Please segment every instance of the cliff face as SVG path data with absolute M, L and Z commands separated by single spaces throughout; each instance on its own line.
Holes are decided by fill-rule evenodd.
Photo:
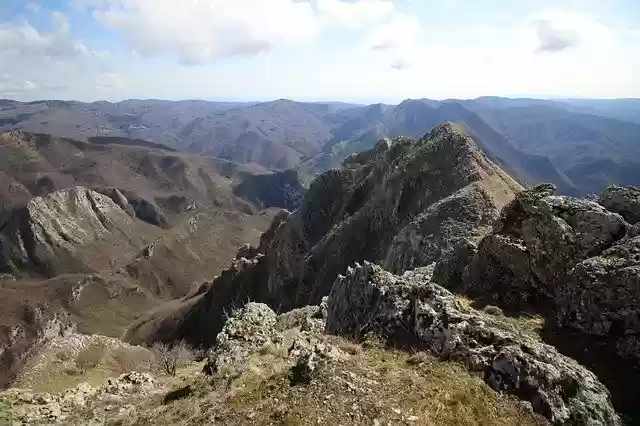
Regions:
M 328 294 L 337 275 L 345 272 L 349 265 L 367 260 L 378 262 L 397 272 L 428 264 L 452 254 L 460 244 L 474 243 L 490 231 L 491 222 L 499 216 L 500 208 L 508 202 L 521 187 L 483 155 L 472 140 L 456 125 L 445 122 L 419 140 L 399 138 L 392 141 L 382 141 L 372 150 L 347 158 L 344 169 L 329 171 L 319 176 L 312 184 L 299 209 L 291 214 L 285 212 L 277 216 L 250 259 L 239 259 L 217 279 L 203 287 L 199 293 L 181 303 L 164 307 L 142 319 L 130 328 L 128 336 L 133 341 L 171 340 L 177 338 L 187 338 L 198 344 L 211 345 L 221 327 L 223 312 L 247 300 L 264 301 L 282 311 L 318 301 Z
M 95 271 L 108 265 L 113 262 L 131 257 L 144 246 L 146 242 L 156 237 L 161 229 L 138 220 L 108 197 L 83 187 L 74 187 L 69 189 L 57 191 L 43 197 L 35 197 L 23 208 L 17 209 L 0 229 L 0 271 L 17 275 L 35 275 L 51 277 L 64 273 L 81 273 Z

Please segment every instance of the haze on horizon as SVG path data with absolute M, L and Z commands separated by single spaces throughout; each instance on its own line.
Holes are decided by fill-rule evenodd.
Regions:
M 178 2 L 171 0 L 4 0 L 0 6 L 0 97 L 26 101 L 39 99 L 116 100 L 135 98 L 257 101 L 287 98 L 296 100 L 398 103 L 405 98 L 472 98 L 483 96 L 558 98 L 627 98 L 640 96 L 640 2 L 633 0 L 525 0 L 513 3 L 506 0 L 451 0 L 429 1 L 405 0 L 185 0 Z

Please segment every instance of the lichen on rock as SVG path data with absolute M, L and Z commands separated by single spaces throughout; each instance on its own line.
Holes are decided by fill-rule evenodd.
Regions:
M 488 315 L 460 304 L 451 292 L 431 282 L 432 268 L 422 268 L 397 276 L 383 270 L 379 266 L 366 262 L 348 270 L 347 275 L 337 278 L 328 301 L 327 332 L 351 335 L 358 338 L 370 332 L 378 333 L 399 344 L 426 350 L 442 358 L 461 360 L 471 370 L 483 373 L 487 382 L 496 390 L 512 393 L 530 403 L 535 411 L 556 424 L 619 424 L 620 420 L 611 404 L 609 392 L 595 375 L 569 358 L 560 354 L 556 349 L 524 334 L 504 329 Z

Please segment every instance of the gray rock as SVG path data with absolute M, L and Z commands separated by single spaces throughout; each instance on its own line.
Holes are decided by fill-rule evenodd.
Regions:
M 431 282 L 432 268 L 423 268 L 397 276 L 383 270 L 379 266 L 367 262 L 349 269 L 346 275 L 337 279 L 329 297 L 328 306 L 327 332 L 350 335 L 358 338 L 371 331 L 386 336 L 393 342 L 427 350 L 440 357 L 463 361 L 471 370 L 483 372 L 485 379 L 494 389 L 514 394 L 531 404 L 534 410 L 556 424 L 619 424 L 620 420 L 612 407 L 608 390 L 601 384 L 595 375 L 569 358 L 562 355 L 554 348 L 518 331 L 508 330 L 492 316 L 472 309 L 457 301 L 449 291 Z
M 567 274 L 576 264 L 589 257 L 599 254 L 626 235 L 628 225 L 620 215 L 609 211 L 595 202 L 553 195 L 554 187 L 548 184 L 544 184 L 518 194 L 515 200 L 503 210 L 501 222 L 493 234 L 483 239 L 465 274 L 463 290 L 475 295 L 492 298 L 512 307 L 529 307 L 547 304 L 554 299 L 559 288 L 563 286 Z
M 141 198 L 133 198 L 129 197 L 129 202 L 135 211 L 136 217 L 143 221 L 156 226 L 163 227 L 167 226 L 168 222 L 166 217 L 160 210 L 158 206 L 148 200 Z
M 33 275 L 51 277 L 62 274 L 89 272 L 107 264 L 109 259 L 127 256 L 127 252 L 137 253 L 145 236 L 155 236 L 155 232 L 148 230 L 108 197 L 83 187 L 74 187 L 51 193 L 44 197 L 33 198 L 24 208 L 16 210 L 10 220 L 4 224 L 0 233 L 0 271 L 17 275 Z M 116 239 L 124 242 L 119 247 L 120 252 L 114 253 L 113 245 Z
M 608 210 L 622 215 L 628 223 L 635 224 L 640 222 L 640 189 L 633 187 L 622 187 L 614 185 L 606 187 L 598 200 L 598 202 Z
M 121 191 L 116 188 L 108 187 L 101 187 L 95 189 L 95 191 L 108 197 L 117 205 L 124 210 L 131 216 L 135 216 L 135 211 Z
M 423 266 L 448 257 L 460 246 L 465 247 L 469 244 L 477 243 L 483 237 L 491 232 L 492 225 L 499 217 L 499 212 L 490 194 L 479 184 L 472 184 L 435 203 L 397 234 L 393 240 L 387 252 L 383 265 L 391 272 L 401 272 L 419 266 Z
M 611 338 L 620 355 L 633 359 L 640 364 L 640 293 L 640 236 L 629 239 L 625 239 L 597 256 L 586 259 L 578 264 L 568 273 L 565 283 L 558 291 L 556 301 L 557 310 L 556 315 L 558 325 L 572 327 L 586 333 Z

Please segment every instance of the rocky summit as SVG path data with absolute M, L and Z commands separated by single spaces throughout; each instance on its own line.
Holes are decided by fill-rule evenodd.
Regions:
M 476 242 L 491 231 L 491 223 L 498 218 L 501 209 L 522 187 L 487 158 L 462 128 L 452 123 L 444 123 L 418 140 L 402 138 L 381 141 L 374 149 L 348 158 L 343 169 L 329 171 L 319 176 L 311 185 L 299 209 L 292 213 L 284 212 L 277 216 L 251 256 L 237 258 L 233 265 L 212 282 L 181 304 L 143 318 L 129 329 L 127 338 L 134 342 L 187 338 L 195 344 L 212 345 L 223 324 L 222 312 L 237 307 L 245 300 L 263 301 L 283 311 L 308 304 L 316 304 L 329 293 L 336 276 L 354 263 L 367 260 L 381 263 L 396 272 L 427 265 L 451 254 L 462 241 Z M 177 316 L 185 317 L 178 323 L 169 319 Z
M 137 200 L 114 188 L 74 188 L 35 198 L 2 228 L 3 270 L 19 280 L 35 271 L 47 277 L 68 261 L 89 271 L 99 267 L 101 247 L 118 240 L 125 258 L 130 244 L 138 254 L 83 286 L 71 285 L 73 303 L 52 309 L 33 310 L 35 317 L 5 330 L 3 356 L 21 359 L 10 389 L 0 394 L 0 422 L 6 417 L 19 424 L 354 424 L 620 425 L 638 422 L 636 381 L 640 378 L 640 190 L 610 185 L 599 198 L 582 199 L 556 195 L 554 185 L 542 184 L 525 189 L 484 154 L 478 143 L 457 124 L 444 122 L 419 139 L 381 139 L 373 149 L 347 157 L 342 167 L 319 174 L 301 200 L 294 196 L 303 182 L 297 172 L 281 172 L 259 181 L 283 189 L 284 196 L 246 180 L 234 192 L 256 206 L 291 204 L 293 210 L 276 212 L 258 244 L 242 244 L 230 265 L 211 280 L 201 280 L 211 269 L 198 274 L 188 271 L 187 263 L 222 259 L 211 254 L 230 244 L 215 232 L 228 223 L 244 223 L 242 217 L 197 215 L 173 229 L 153 203 Z M 80 315 L 77 308 L 84 288 L 123 276 L 140 286 L 137 291 L 119 288 L 97 304 L 143 294 L 154 308 L 120 323 L 121 338 L 79 334 L 91 329 L 90 315 Z M 136 233 L 135 226 L 163 234 L 155 242 L 138 247 L 139 240 L 113 238 L 122 231 Z M 154 278 L 153 273 L 178 259 L 180 269 Z M 18 346 L 13 329 L 31 335 L 28 346 Z M 0 288 L 14 294 L 15 284 L 4 284 Z M 38 334 L 37 324 L 48 327 L 48 335 Z M 166 302 L 158 295 L 179 297 Z M 178 284 L 181 276 L 195 280 Z M 90 247 L 94 257 L 83 257 Z

